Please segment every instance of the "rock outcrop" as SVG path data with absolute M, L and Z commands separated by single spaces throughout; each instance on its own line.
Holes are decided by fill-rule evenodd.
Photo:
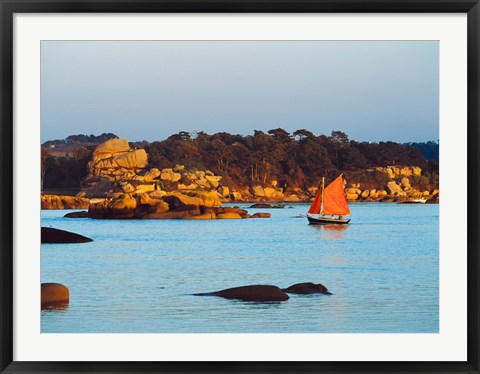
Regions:
M 82 188 L 83 195 L 87 197 L 104 197 L 114 186 L 121 187 L 123 182 L 136 181 L 141 184 L 142 178 L 136 179 L 137 175 L 147 167 L 148 163 L 148 158 L 144 149 L 131 149 L 127 139 L 111 139 L 97 146 L 93 152 L 92 159 L 88 164 L 88 174 L 83 183 Z M 147 171 L 144 173 L 143 180 L 151 180 L 157 171 Z M 132 192 L 133 184 L 129 186 L 123 183 L 123 192 Z
M 378 183 L 374 188 L 375 182 L 369 182 L 368 185 L 371 188 L 362 188 L 361 184 L 353 182 L 345 189 L 347 200 L 352 201 L 371 201 L 394 202 L 400 202 L 409 201 L 423 197 L 430 203 L 438 203 L 438 199 L 435 196 L 435 190 L 427 190 L 423 189 L 428 178 L 422 177 L 422 168 L 415 166 L 406 166 L 398 167 L 388 166 L 390 167 L 371 169 L 366 170 L 367 177 L 375 174 L 382 173 L 387 177 L 387 182 L 383 184 Z
M 221 214 L 231 213 L 239 215 L 242 218 L 246 218 L 248 214 L 249 213 L 245 210 L 237 207 L 217 207 L 213 209 L 213 212 L 218 215 Z M 207 208 L 206 210 L 210 211 L 212 210 Z
M 56 209 L 84 209 L 88 208 L 89 204 L 89 200 L 85 198 L 75 197 L 69 196 L 47 195 L 41 195 L 41 209 L 45 209 L 49 210 Z
M 401 177 L 420 176 L 422 172 L 421 168 L 417 166 L 401 166 L 397 167 L 393 166 L 389 166 L 385 167 L 380 167 L 376 168 L 376 170 L 386 174 L 388 175 L 390 179 L 395 179 Z
M 238 214 L 236 213 L 232 213 L 226 212 L 228 213 L 221 213 L 217 215 L 216 216 L 217 219 L 239 219 L 243 218 Z
M 390 195 L 404 195 L 404 192 L 400 186 L 394 181 L 390 181 L 387 185 L 387 189 Z
M 180 180 L 181 178 L 181 174 L 173 171 L 174 170 L 170 168 L 166 168 L 161 171 L 160 178 L 163 181 L 176 182 Z
M 112 139 L 97 146 L 92 155 L 92 159 L 88 164 L 88 174 L 82 183 L 82 190 L 78 196 L 90 198 L 114 198 L 119 193 L 155 193 L 158 198 L 160 193 L 190 191 L 208 195 L 202 199 L 209 201 L 204 204 L 211 206 L 217 206 L 230 195 L 228 186 L 221 185 L 222 176 L 216 175 L 209 170 L 187 171 L 183 165 L 177 165 L 172 168 L 152 168 L 148 169 L 148 157 L 144 149 L 132 149 L 126 139 Z
M 131 149 L 126 139 L 111 139 L 97 146 L 93 153 L 93 158 L 89 165 L 89 169 L 93 171 L 95 176 L 106 176 L 115 175 L 115 171 L 123 168 L 127 171 L 133 171 L 137 169 L 142 169 L 146 167 L 148 163 L 148 158 L 144 149 Z
M 145 193 L 124 194 L 120 194 L 110 199 L 103 199 L 91 203 L 87 214 L 89 217 L 97 219 L 196 219 L 200 220 L 211 219 L 234 219 L 249 218 L 248 211 L 235 207 L 227 207 L 213 206 L 214 200 L 210 194 L 198 194 L 191 196 L 178 193 L 168 194 L 159 199 L 155 199 Z M 267 218 L 270 216 L 267 212 L 252 218 Z M 83 217 L 83 215 L 75 214 L 70 217 Z

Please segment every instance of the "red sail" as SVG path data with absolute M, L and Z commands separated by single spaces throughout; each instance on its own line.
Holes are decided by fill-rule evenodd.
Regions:
M 308 212 L 309 213 L 314 214 L 318 214 L 320 213 L 321 197 L 321 189 L 318 189 L 317 193 Z
M 349 215 L 350 211 L 347 202 L 344 189 L 342 176 L 340 176 L 326 187 L 324 191 L 323 212 L 324 215 Z

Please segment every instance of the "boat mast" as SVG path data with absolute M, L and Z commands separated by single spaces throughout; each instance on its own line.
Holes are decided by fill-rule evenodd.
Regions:
M 323 211 L 324 195 L 324 177 L 322 177 L 322 188 L 321 186 L 322 190 L 321 199 L 320 212 L 320 216 L 323 216 Z

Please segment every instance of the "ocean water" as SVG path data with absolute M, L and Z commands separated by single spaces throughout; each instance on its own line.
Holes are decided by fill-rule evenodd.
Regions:
M 345 226 L 309 226 L 305 218 L 294 218 L 298 213 L 305 214 L 309 207 L 300 203 L 286 209 L 247 209 L 251 212 L 272 212 L 271 219 L 191 221 L 185 220 L 103 220 L 62 218 L 67 211 L 42 211 L 42 225 L 72 231 L 92 238 L 94 242 L 78 244 L 41 244 L 41 282 L 60 282 L 70 289 L 70 303 L 64 310 L 41 310 L 41 333 L 325 333 L 433 333 L 439 330 L 439 293 L 438 282 L 439 212 L 438 205 L 409 205 L 390 203 L 352 203 L 352 222 Z M 193 294 L 252 284 L 270 284 L 284 288 L 299 282 L 323 283 L 333 295 L 290 295 L 289 301 L 276 303 L 245 302 L 214 297 L 200 297 Z

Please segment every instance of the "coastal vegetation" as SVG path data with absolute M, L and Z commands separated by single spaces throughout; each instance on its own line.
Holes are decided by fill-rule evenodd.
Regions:
M 350 139 L 346 133 L 334 130 L 330 135 L 316 135 L 304 128 L 291 133 L 278 127 L 267 132 L 256 131 L 251 135 L 237 135 L 223 132 L 210 135 L 202 131 L 193 133 L 182 131 L 163 140 L 151 142 L 130 142 L 129 147 L 133 150 L 144 150 L 146 154 L 144 167 L 161 170 L 181 165 L 187 172 L 209 171 L 222 177 L 222 185 L 228 187 L 232 190 L 274 185 L 283 189 L 308 191 L 308 189 L 317 186 L 321 177 L 333 178 L 342 172 L 346 180 L 354 184 L 360 184 L 369 190 L 385 188 L 391 179 L 385 171 L 385 167 L 400 168 L 407 166 L 414 166 L 421 169 L 421 175 L 413 174 L 409 175 L 411 185 L 423 190 L 432 190 L 438 188 L 438 142 L 400 144 L 393 142 L 358 142 Z M 42 188 L 46 190 L 80 190 L 88 177 L 89 167 L 95 148 L 107 140 L 119 138 L 114 134 L 106 133 L 98 136 L 72 135 L 63 140 L 48 141 L 42 145 Z M 190 181 L 183 176 L 179 183 L 187 186 Z M 168 181 L 163 181 L 163 187 L 170 188 Z

